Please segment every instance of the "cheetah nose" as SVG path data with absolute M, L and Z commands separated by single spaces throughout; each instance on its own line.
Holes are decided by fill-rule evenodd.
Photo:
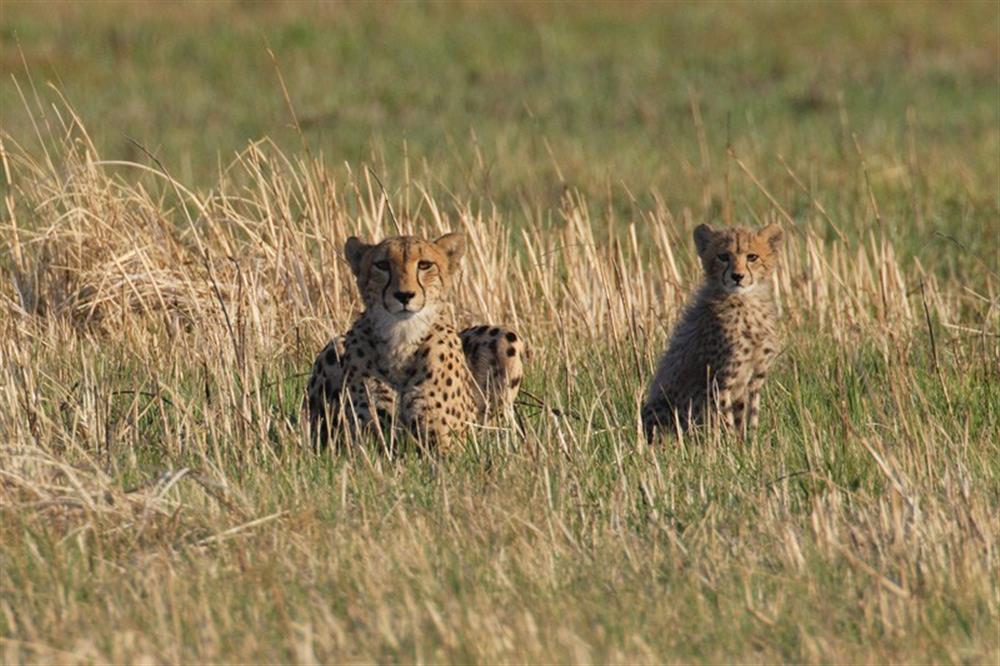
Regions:
M 736 273 L 732 273 L 731 276 L 734 282 L 738 285 L 739 285 L 742 281 L 745 275 Z
M 408 292 L 398 291 L 393 294 L 396 299 L 405 307 L 409 302 L 415 296 L 415 292 Z

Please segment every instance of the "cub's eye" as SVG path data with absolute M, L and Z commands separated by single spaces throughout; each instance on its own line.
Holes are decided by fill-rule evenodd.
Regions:
M 730 259 L 730 254 L 728 253 L 721 253 L 716 256 L 719 261 L 728 263 Z
M 374 262 L 375 267 L 382 271 L 388 272 L 390 269 L 390 265 L 389 261 L 385 260 Z
M 759 257 L 755 254 L 748 254 L 747 256 L 747 260 L 752 263 L 757 261 Z
M 434 266 L 434 263 L 430 261 L 418 261 L 418 268 L 421 270 L 428 270 Z

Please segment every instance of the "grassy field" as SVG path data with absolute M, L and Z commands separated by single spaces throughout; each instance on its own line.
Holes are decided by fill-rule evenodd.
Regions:
M 4 663 L 43 662 L 903 662 L 996 663 L 1000 658 L 1000 111 L 1000 11 L 995 3 L 594 5 L 209 3 L 183 5 L 6 3 L 0 5 L 0 650 Z M 308 452 L 299 410 L 312 355 L 352 320 L 359 303 L 340 251 L 346 236 L 396 233 L 375 173 L 382 179 L 402 229 L 423 235 L 462 229 L 471 243 L 455 296 L 457 322 L 496 321 L 516 326 L 533 350 L 517 422 L 475 432 L 464 451 L 446 459 L 384 458 L 374 444 L 340 455 Z M 636 416 L 645 382 L 698 272 L 689 234 L 704 221 L 784 224 L 789 242 L 775 284 L 788 342 L 765 392 L 761 432 L 747 443 L 707 431 L 647 448 Z

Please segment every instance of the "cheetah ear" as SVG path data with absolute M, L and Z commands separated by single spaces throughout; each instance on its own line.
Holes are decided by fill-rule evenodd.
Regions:
M 451 233 L 441 236 L 433 242 L 447 255 L 450 267 L 454 269 L 463 255 L 465 250 L 465 238 L 463 234 L 459 233 Z
M 365 255 L 373 246 L 363 242 L 356 237 L 352 236 L 345 242 L 344 253 L 353 273 L 359 275 L 362 268 L 362 262 Z
M 783 243 L 783 229 L 776 223 L 772 223 L 760 230 L 757 234 L 757 238 L 761 241 L 767 243 L 772 251 L 777 251 Z
M 708 224 L 700 224 L 694 231 L 693 236 L 697 252 L 700 255 L 704 253 L 715 237 L 716 233 Z

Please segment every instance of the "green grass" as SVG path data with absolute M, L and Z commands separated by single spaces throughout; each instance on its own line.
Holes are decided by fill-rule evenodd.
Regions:
M 4 662 L 900 662 L 996 663 L 1000 609 L 1000 326 L 1000 135 L 998 11 L 994 3 L 541 5 L 244 3 L 51 5 L 0 4 L 0 196 L 0 651 Z M 463 228 L 471 246 L 456 291 L 458 320 L 509 322 L 532 348 L 526 380 L 519 424 L 479 433 L 454 457 L 381 456 L 374 442 L 342 455 L 307 450 L 299 412 L 307 369 L 328 336 L 346 327 L 359 304 L 339 254 L 346 236 L 392 233 L 366 165 L 383 177 L 402 225 L 423 235 Z M 697 273 L 689 232 L 698 221 L 777 221 L 790 232 L 778 283 L 787 347 L 765 389 L 761 430 L 746 443 L 709 431 L 649 448 L 640 439 L 636 412 L 645 384 Z M 176 182 L 129 165 L 94 165 L 99 158 L 160 167 L 129 139 L 149 150 Z M 274 53 L 303 135 L 293 125 L 267 45 Z
M 893 372 L 873 368 L 873 381 L 833 392 L 825 376 L 798 376 L 787 365 L 772 381 L 762 436 L 750 446 L 708 439 L 651 451 L 622 449 L 619 438 L 594 436 L 561 455 L 557 450 L 470 452 L 434 465 L 413 456 L 368 468 L 357 459 L 320 458 L 288 452 L 245 464 L 246 454 L 225 441 L 207 442 L 208 457 L 222 456 L 222 471 L 245 498 L 244 511 L 255 517 L 284 512 L 280 519 L 215 545 L 193 545 L 219 531 L 217 509 L 192 483 L 178 492 L 178 511 L 119 532 L 92 515 L 93 527 L 75 536 L 26 516 L 5 519 L 5 585 L 14 610 L 13 637 L 43 625 L 60 628 L 48 638 L 58 646 L 90 645 L 93 655 L 132 657 L 147 649 L 159 659 L 190 661 L 207 658 L 297 661 L 306 658 L 295 649 L 306 627 L 324 628 L 308 640 L 321 658 L 361 658 L 382 661 L 607 660 L 818 660 L 987 661 L 994 650 L 996 595 L 994 536 L 983 542 L 961 528 L 948 477 L 965 469 L 973 515 L 988 521 L 998 503 L 998 395 L 995 382 L 985 384 L 946 374 L 953 402 L 970 407 L 951 414 L 940 404 L 928 409 L 939 379 L 927 368 Z M 816 345 L 795 355 L 796 366 L 844 370 L 879 355 Z M 899 457 L 905 493 L 894 494 L 890 480 L 855 437 L 842 436 L 838 420 L 843 417 L 889 456 Z M 598 398 L 603 386 L 586 380 L 577 389 L 577 405 L 603 402 L 611 414 L 629 414 L 632 388 Z M 164 465 L 160 456 L 145 454 L 129 463 L 124 442 L 109 452 L 121 478 L 147 476 Z M 907 589 L 908 599 L 886 592 L 863 567 L 845 557 L 837 548 L 856 549 L 879 574 Z M 154 426 L 139 427 L 149 446 L 169 446 L 174 439 Z M 889 398 L 891 383 L 905 377 L 902 418 Z M 801 410 L 780 407 L 783 393 L 795 392 Z M 822 534 L 824 520 L 846 531 L 837 539 Z M 849 416 L 828 407 L 837 403 L 862 406 Z M 206 426 L 196 418 L 187 425 L 196 432 Z M 129 631 L 142 650 L 123 642 Z M 196 461 L 170 455 L 178 466 Z M 920 511 L 913 514 L 904 501 L 916 501 Z
M 948 8 L 931 3 L 844 8 L 835 4 L 743 6 L 598 6 L 583 12 L 566 7 L 483 7 L 406 3 L 389 10 L 375 6 L 313 7 L 235 3 L 156 10 L 144 6 L 64 7 L 56 14 L 33 4 L 6 2 L 3 11 L 0 105 L 7 130 L 24 141 L 33 135 L 9 75 L 26 83 L 20 50 L 37 85 L 53 81 L 87 123 L 105 159 L 147 160 L 130 138 L 154 152 L 180 181 L 203 189 L 249 140 L 269 135 L 285 149 L 301 149 L 267 46 L 281 69 L 307 144 L 331 165 L 376 163 L 393 191 L 402 182 L 404 158 L 438 191 L 499 205 L 518 223 L 522 206 L 556 207 L 564 185 L 590 193 L 601 206 L 634 212 L 630 193 L 644 203 L 655 190 L 673 207 L 704 216 L 722 193 L 726 142 L 757 162 L 766 184 L 797 217 L 812 207 L 775 160 L 781 154 L 835 218 L 872 214 L 849 206 L 860 183 L 854 136 L 865 153 L 884 222 L 903 252 L 925 254 L 935 231 L 949 234 L 981 261 L 996 265 L 996 255 L 981 249 L 1000 204 L 994 186 L 998 179 L 997 12 L 990 2 L 970 2 Z M 742 217 L 767 204 L 749 183 L 734 178 L 738 191 L 751 195 L 737 213 Z M 691 106 L 696 100 L 703 130 L 704 153 Z M 933 253 L 947 252 L 932 240 Z

